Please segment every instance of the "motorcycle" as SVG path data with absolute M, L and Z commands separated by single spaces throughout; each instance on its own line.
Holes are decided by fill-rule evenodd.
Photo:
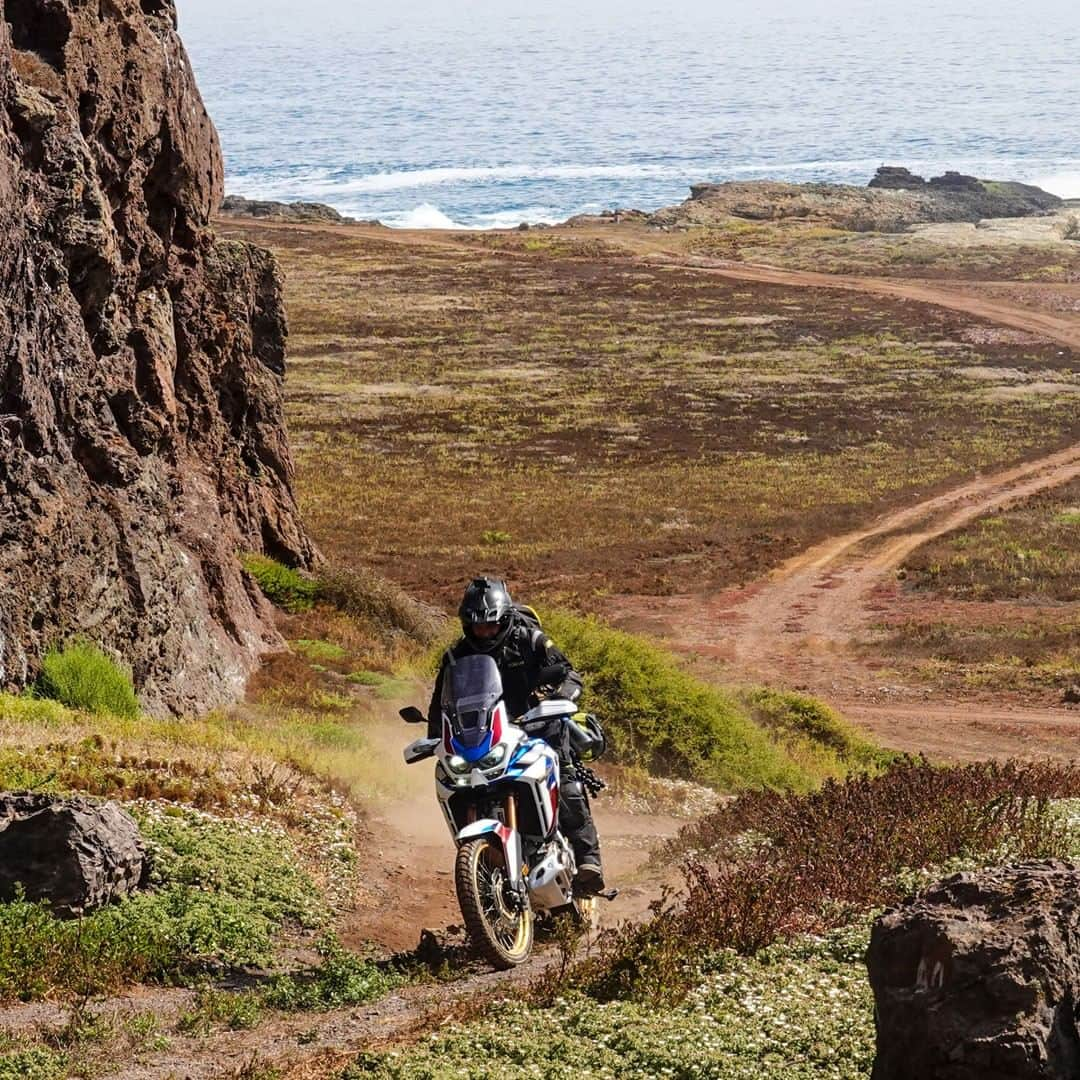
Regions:
M 492 657 L 480 654 L 457 659 L 445 676 L 442 703 L 443 737 L 417 739 L 404 750 L 405 763 L 414 764 L 435 757 L 435 781 L 438 800 L 456 845 L 455 886 L 465 926 L 478 951 L 497 969 L 509 969 L 527 961 L 533 949 L 535 918 L 569 914 L 588 927 L 596 927 L 599 918 L 597 897 L 574 897 L 575 858 L 571 845 L 558 828 L 560 756 L 537 732 L 564 731 L 575 748 L 586 749 L 591 737 L 570 719 L 579 711 L 573 702 L 556 698 L 545 700 L 514 722 L 504 704 L 501 675 Z M 427 722 L 420 710 L 410 706 L 399 713 L 409 723 Z

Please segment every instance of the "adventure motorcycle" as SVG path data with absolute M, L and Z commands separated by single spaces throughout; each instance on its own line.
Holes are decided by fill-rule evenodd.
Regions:
M 436 794 L 457 847 L 455 885 L 466 929 L 482 955 L 496 968 L 507 969 L 526 962 L 533 949 L 535 915 L 572 915 L 591 928 L 598 922 L 598 900 L 574 897 L 575 858 L 571 846 L 558 827 L 560 772 L 559 754 L 534 733 L 562 725 L 572 744 L 586 745 L 590 737 L 570 719 L 579 711 L 571 700 L 547 699 L 513 723 L 503 700 L 502 679 L 494 659 L 480 653 L 455 660 L 444 681 L 442 700 L 443 738 L 420 738 L 404 749 L 405 762 L 410 765 L 435 756 Z M 420 710 L 410 706 L 399 713 L 409 723 L 427 722 Z

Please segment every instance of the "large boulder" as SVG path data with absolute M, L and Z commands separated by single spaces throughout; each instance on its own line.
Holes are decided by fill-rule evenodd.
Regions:
M 0 796 L 0 899 L 10 901 L 20 887 L 27 900 L 46 902 L 57 916 L 70 917 L 86 914 L 133 891 L 143 882 L 148 866 L 145 846 L 135 821 L 115 803 L 97 803 L 81 797 L 65 798 L 36 794 L 4 794 Z
M 877 1051 L 872 1080 L 1073 1080 L 1080 1075 L 1080 1036 L 1077 1029 L 1077 1009 L 1080 1004 L 1080 866 L 1062 861 L 1035 861 L 949 877 L 909 904 L 883 914 L 874 924 L 867 962 L 876 1005 Z
M 48 646 L 73 635 L 90 637 L 130 664 L 144 707 L 153 712 L 200 710 L 237 699 L 263 652 L 281 647 L 269 606 L 239 566 L 238 551 L 261 551 L 292 565 L 309 565 L 315 555 L 298 517 L 282 411 L 286 324 L 278 269 L 267 251 L 216 238 L 208 224 L 223 195 L 221 152 L 178 33 L 173 0 L 1 0 L 0 5 L 0 461 L 0 686 L 20 687 L 35 677 Z

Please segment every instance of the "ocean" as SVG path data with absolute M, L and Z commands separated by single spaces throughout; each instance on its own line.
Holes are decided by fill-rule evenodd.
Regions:
M 225 152 L 228 192 L 255 198 L 321 201 L 349 215 L 400 227 L 481 228 L 560 221 L 574 214 L 621 207 L 649 210 L 681 201 L 695 182 L 765 178 L 866 183 L 880 164 L 900 164 L 928 175 L 952 168 L 982 176 L 1033 182 L 1066 197 L 1080 197 L 1080 7 L 1075 0 L 993 0 L 947 5 L 934 0 L 691 0 L 677 4 L 644 0 L 397 0 L 178 0 L 180 28 Z

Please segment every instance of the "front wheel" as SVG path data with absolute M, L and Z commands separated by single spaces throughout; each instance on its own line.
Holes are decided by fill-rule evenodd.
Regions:
M 456 889 L 465 925 L 473 942 L 486 960 L 498 969 L 505 970 L 522 964 L 530 957 L 533 945 L 534 916 L 528 906 L 519 911 L 506 876 L 502 849 L 488 837 L 480 837 L 459 847 L 455 870 Z

